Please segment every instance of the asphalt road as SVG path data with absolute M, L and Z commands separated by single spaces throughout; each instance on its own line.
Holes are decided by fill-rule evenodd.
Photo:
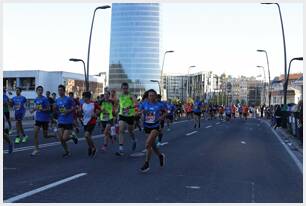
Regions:
M 165 131 L 164 144 L 161 149 L 166 155 L 166 164 L 164 168 L 160 168 L 157 156 L 152 156 L 149 173 L 143 174 L 138 171 L 144 160 L 144 142 L 146 137 L 143 132 L 136 131 L 138 142 L 136 152 L 131 152 L 131 143 L 127 134 L 125 149 L 127 153 L 124 157 L 114 156 L 118 145 L 111 145 L 106 153 L 99 151 L 94 159 L 87 156 L 87 146 L 86 141 L 82 140 L 76 145 L 71 142 L 69 146 L 72 154 L 69 158 L 62 158 L 63 149 L 55 139 L 44 140 L 41 136 L 40 143 L 45 145 L 38 156 L 31 157 L 33 142 L 32 138 L 33 132 L 30 128 L 27 133 L 30 137 L 30 141 L 24 144 L 20 144 L 12 155 L 4 154 L 4 180 L 3 197 L 5 202 L 17 202 L 70 203 L 87 202 L 91 203 L 136 202 L 145 203 L 149 202 L 158 203 L 168 202 L 173 203 L 185 202 L 206 203 L 249 203 L 254 202 L 277 203 L 298 203 L 303 202 L 303 176 L 299 169 L 270 128 L 260 120 L 254 119 L 243 120 L 237 119 L 228 122 L 222 122 L 218 120 L 202 120 L 201 128 L 193 129 L 192 121 L 175 122 L 170 132 Z M 98 126 L 94 133 L 96 146 L 100 148 L 103 142 Z

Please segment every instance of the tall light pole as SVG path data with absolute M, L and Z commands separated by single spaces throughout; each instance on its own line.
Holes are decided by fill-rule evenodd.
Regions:
M 281 11 L 280 7 L 278 3 L 262 3 L 260 4 L 270 5 L 272 4 L 277 5 L 279 13 L 281 24 L 282 33 L 283 39 L 284 57 L 284 77 L 286 77 L 287 71 L 287 63 L 286 48 L 285 37 L 283 23 L 281 12 Z M 286 86 L 284 83 L 284 105 L 286 105 L 287 101 L 286 102 L 286 97 L 285 86 Z
M 160 88 L 160 94 L 162 97 L 163 99 L 163 94 L 161 92 L 163 92 L 163 71 L 165 59 L 166 54 L 168 53 L 172 53 L 175 51 L 171 50 L 167 50 L 166 52 L 165 50 L 163 57 L 163 61 L 161 71 L 160 80 L 160 84 L 161 90 Z
M 85 84 L 85 90 L 88 91 L 89 91 L 89 86 L 88 77 L 88 73 L 86 71 L 85 63 L 82 59 L 70 58 L 69 61 L 76 62 L 82 62 L 83 64 L 84 70 Z
M 263 69 L 264 77 L 264 89 L 263 87 L 264 91 L 263 90 L 264 93 L 264 104 L 266 104 L 266 91 L 265 87 L 266 79 L 265 70 L 263 66 L 257 66 L 257 68 L 262 68 Z
M 266 56 L 267 63 L 268 73 L 269 84 L 268 89 L 268 104 L 270 108 L 271 102 L 271 84 L 270 73 L 269 64 L 268 55 L 266 50 L 257 50 L 257 52 L 264 52 Z
M 299 61 L 303 61 L 303 57 L 298 57 L 291 59 L 289 64 L 288 73 L 285 77 L 285 86 L 284 93 L 285 93 L 284 97 L 287 97 L 287 91 L 289 78 L 291 65 L 292 61 L 296 60 Z
M 161 95 L 161 88 L 160 81 L 156 80 L 149 80 L 152 82 L 158 83 L 159 88 L 159 92 Z
M 187 100 L 189 97 L 189 82 L 190 76 L 189 75 L 190 69 L 196 67 L 195 65 L 191 65 L 193 66 L 189 66 L 188 69 L 188 77 L 187 86 L 188 84 L 187 89 Z
M 104 5 L 106 6 L 101 6 L 96 8 L 94 11 L 94 12 L 92 20 L 91 28 L 89 38 L 88 52 L 87 59 L 87 81 L 89 85 L 89 60 L 90 54 L 91 40 L 93 27 L 94 23 L 95 15 L 96 11 L 100 9 L 105 9 L 112 8 L 108 5 Z M 89 86 L 87 90 L 88 92 L 89 90 Z

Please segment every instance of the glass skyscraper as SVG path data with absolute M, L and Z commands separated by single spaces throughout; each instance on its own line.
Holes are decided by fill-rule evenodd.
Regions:
M 133 94 L 142 95 L 144 91 L 153 88 L 158 92 L 159 90 L 158 84 L 150 81 L 151 80 L 160 80 L 160 16 L 160 7 L 158 3 L 113 3 L 112 6 L 111 32 L 110 55 L 109 80 L 109 88 L 120 91 L 122 81 L 129 83 L 130 90 Z

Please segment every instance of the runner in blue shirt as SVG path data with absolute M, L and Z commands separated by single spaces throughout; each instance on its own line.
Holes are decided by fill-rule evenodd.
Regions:
M 170 123 L 172 123 L 174 118 L 174 113 L 176 109 L 175 105 L 171 103 L 171 99 L 168 99 L 168 102 L 166 103 L 167 113 L 166 122 L 167 120 L 167 130 L 170 131 Z
M 164 119 L 167 114 L 165 110 L 164 105 L 157 101 L 157 94 L 155 90 L 151 89 L 148 92 L 148 100 L 143 102 L 139 107 L 139 112 L 143 114 L 144 118 L 144 130 L 147 135 L 148 133 L 148 136 L 146 142 L 146 157 L 145 162 L 143 166 L 140 170 L 142 172 L 146 172 L 150 169 L 149 166 L 149 162 L 151 157 L 152 151 L 152 149 L 159 158 L 160 162 L 160 166 L 163 167 L 165 164 L 165 155 L 162 153 L 160 151 L 156 144 L 156 138 L 158 137 L 160 130 L 160 123 L 162 119 Z
M 35 115 L 34 137 L 34 146 L 35 146 L 34 150 L 31 155 L 34 156 L 38 154 L 39 152 L 39 148 L 38 135 L 41 127 L 43 130 L 43 134 L 44 138 L 48 138 L 52 136 L 48 136 L 48 125 L 51 117 L 50 116 L 50 106 L 49 101 L 47 97 L 43 96 L 43 87 L 39 85 L 36 89 L 37 97 L 34 101 L 34 108 L 29 112 L 33 113 L 36 112 Z
M 12 98 L 11 103 L 15 111 L 15 115 L 17 134 L 18 136 L 16 137 L 15 142 L 17 144 L 19 144 L 21 140 L 21 137 L 23 137 L 22 140 L 23 143 L 27 141 L 28 137 L 29 136 L 25 135 L 24 130 L 22 125 L 22 121 L 25 115 L 26 111 L 25 106 L 24 106 L 27 101 L 27 100 L 25 97 L 21 95 L 22 90 L 20 87 L 16 87 L 16 96 Z
M 66 142 L 71 139 L 73 140 L 76 145 L 78 143 L 78 139 L 75 137 L 70 137 L 71 133 L 73 129 L 73 113 L 74 111 L 73 102 L 71 98 L 67 96 L 65 96 L 65 86 L 63 85 L 59 85 L 58 88 L 58 92 L 59 96 L 56 100 L 56 102 L 54 106 L 54 112 L 55 110 L 58 114 L 58 135 L 63 147 L 65 152 L 62 157 L 70 156 L 70 153 Z
M 161 125 L 159 133 L 157 145 L 158 147 L 162 145 L 161 144 L 163 136 L 164 125 L 165 121 L 165 116 L 162 120 L 161 118 L 160 126 Z M 165 111 L 166 109 L 167 102 L 161 100 L 161 96 L 159 93 L 157 96 L 157 100 L 163 107 Z
M 196 128 L 196 124 L 198 123 L 198 128 L 200 128 L 200 124 L 201 112 L 202 102 L 200 100 L 199 96 L 197 96 L 195 102 L 193 104 L 193 112 L 194 124 L 194 128 Z

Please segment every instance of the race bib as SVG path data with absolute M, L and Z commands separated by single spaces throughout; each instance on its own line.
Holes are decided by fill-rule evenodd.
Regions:
M 39 104 L 37 105 L 36 106 L 37 111 L 38 110 L 42 110 L 42 106 L 43 105 Z
M 21 105 L 20 104 L 16 104 L 15 107 L 16 110 L 20 110 L 21 109 Z
M 65 113 L 66 109 L 65 107 L 60 107 L 59 109 L 60 113 Z
M 150 113 L 147 113 L 145 120 L 146 123 L 155 123 L 155 113 L 148 112 Z
M 109 119 L 109 114 L 107 113 L 103 113 L 103 120 L 104 120 L 108 121 Z

